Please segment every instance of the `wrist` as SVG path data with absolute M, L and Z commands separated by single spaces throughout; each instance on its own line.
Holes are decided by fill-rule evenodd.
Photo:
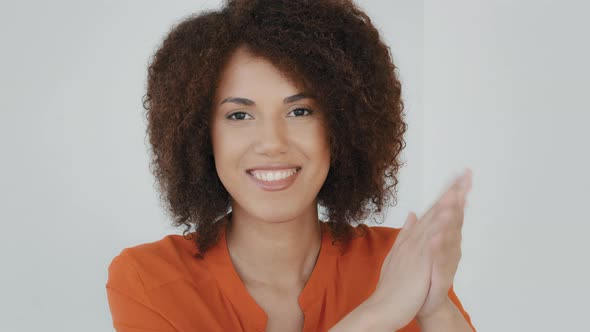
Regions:
M 385 309 L 384 305 L 378 301 L 375 301 L 371 296 L 357 308 L 363 311 L 366 318 L 369 322 L 370 330 L 366 331 L 386 331 L 390 332 L 399 330 L 407 324 L 403 324 L 396 320 L 397 314 L 396 316 L 397 310 L 389 309 Z
M 416 320 L 423 330 L 423 327 L 429 325 L 439 325 L 442 323 L 451 321 L 453 319 L 455 312 L 455 307 L 450 298 L 446 297 L 445 299 L 437 309 L 430 313 L 426 315 L 417 315 Z
M 383 316 L 379 314 L 371 303 L 363 302 L 361 304 L 348 314 L 334 326 L 328 332 L 351 332 L 362 331 L 379 332 L 392 331 L 383 321 Z

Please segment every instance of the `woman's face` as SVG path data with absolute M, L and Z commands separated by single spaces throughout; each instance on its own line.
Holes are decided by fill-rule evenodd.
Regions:
M 256 57 L 240 47 L 231 57 L 222 72 L 215 96 L 211 124 L 211 137 L 216 170 L 221 181 L 231 197 L 234 216 L 238 213 L 270 222 L 289 220 L 309 213 L 317 218 L 316 197 L 328 174 L 330 163 L 330 150 L 323 112 L 315 100 L 284 77 L 276 67 L 264 58 Z M 295 178 L 286 189 L 270 191 L 259 187 L 252 173 L 260 173 L 260 167 L 279 164 L 286 170 L 296 167 L 297 173 L 291 176 Z

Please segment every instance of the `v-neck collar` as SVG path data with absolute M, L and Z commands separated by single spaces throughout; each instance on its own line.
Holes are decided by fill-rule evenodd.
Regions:
M 218 242 L 204 254 L 204 259 L 218 283 L 223 293 L 228 297 L 241 319 L 248 319 L 247 324 L 262 332 L 265 331 L 268 320 L 267 315 L 250 294 L 238 274 L 231 260 L 226 239 L 226 228 L 228 220 L 227 215 L 217 222 L 222 222 Z M 321 244 L 316 263 L 310 276 L 298 298 L 298 302 L 307 319 L 306 310 L 317 301 L 321 299 L 325 291 L 327 282 L 335 269 L 337 249 L 336 245 L 332 244 L 330 230 L 327 223 L 320 221 L 322 236 Z M 311 322 L 305 322 L 306 327 Z

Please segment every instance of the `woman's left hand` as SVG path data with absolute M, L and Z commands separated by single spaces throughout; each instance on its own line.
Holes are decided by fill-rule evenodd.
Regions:
M 464 210 L 466 203 L 466 197 L 472 186 L 472 171 L 468 168 L 463 176 L 455 181 L 452 188 L 422 217 L 418 223 L 426 223 L 425 227 L 430 228 L 430 246 L 432 261 L 431 284 L 424 303 L 416 316 L 420 320 L 426 319 L 440 310 L 444 310 L 449 303 L 448 292 L 453 283 L 454 278 L 461 256 L 461 233 L 464 217 Z

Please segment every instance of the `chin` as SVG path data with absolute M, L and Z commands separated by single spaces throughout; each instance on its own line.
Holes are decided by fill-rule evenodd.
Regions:
M 263 212 L 255 212 L 256 217 L 266 222 L 271 223 L 281 223 L 289 221 L 294 219 L 301 215 L 302 211 L 297 209 L 287 209 L 276 208 L 274 209 L 269 209 Z

